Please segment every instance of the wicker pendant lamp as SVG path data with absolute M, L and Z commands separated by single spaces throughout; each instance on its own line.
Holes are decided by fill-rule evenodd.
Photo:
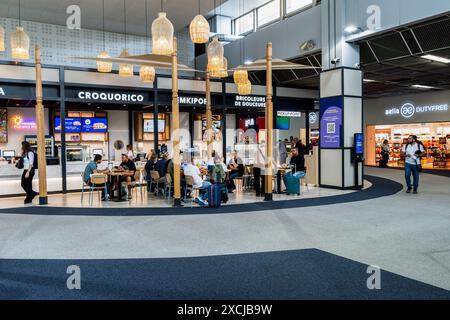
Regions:
M 131 64 L 119 64 L 119 76 L 122 77 L 132 77 L 133 75 L 133 65 Z M 124 5 L 124 25 L 125 43 L 125 47 L 121 53 L 119 57 L 121 58 L 130 56 L 130 55 L 127 48 L 127 40 L 126 19 L 126 0 L 123 1 Z
M 105 47 L 105 0 L 102 1 L 103 22 L 103 50 L 98 56 L 98 58 L 104 58 L 102 59 L 110 58 L 109 54 L 106 52 Z M 97 61 L 97 71 L 100 72 L 104 73 L 108 73 L 112 71 L 113 64 L 109 62 L 101 61 Z
M 199 11 L 197 16 L 195 16 L 190 25 L 190 34 L 192 42 L 196 44 L 203 44 L 207 43 L 209 39 L 210 27 L 208 22 L 204 16 L 200 14 L 200 0 L 198 2 L 198 11 Z
M 246 95 L 250 95 L 252 91 L 252 86 L 250 80 L 247 80 L 247 82 L 243 83 L 237 85 L 237 88 L 239 95 L 245 96 Z
M 150 83 L 154 82 L 156 74 L 155 68 L 151 66 L 141 66 L 139 73 L 141 81 L 143 82 Z M 146 36 L 148 39 L 148 1 L 146 0 L 145 2 L 146 22 Z
M 215 73 L 219 72 L 224 68 L 223 64 L 224 60 L 224 49 L 221 43 L 219 42 L 217 37 L 215 37 L 212 42 L 208 45 L 207 51 L 208 57 L 208 63 L 207 68 L 210 73 Z
M 5 32 L 4 28 L 0 25 L 0 52 L 6 51 L 5 50 Z
M 12 33 L 10 38 L 11 44 L 11 58 L 18 60 L 26 60 L 30 59 L 30 38 L 24 30 L 21 24 L 21 1 L 19 0 L 19 25 L 16 30 Z
M 234 81 L 236 85 L 238 84 L 245 83 L 249 80 L 248 71 L 246 70 L 235 70 L 233 75 Z
M 211 77 L 216 78 L 224 78 L 228 77 L 228 62 L 226 58 L 224 56 L 223 61 L 223 68 L 216 72 L 211 72 L 210 75 Z
M 153 54 L 164 55 L 168 55 L 172 54 L 174 50 L 173 45 L 174 32 L 174 28 L 170 20 L 166 16 L 166 12 L 163 12 L 163 0 L 161 0 L 161 11 L 158 15 L 158 18 L 153 21 L 151 29 L 152 33 L 152 43 L 153 41 L 152 52 Z
M 233 75 L 234 81 L 236 85 L 242 84 L 246 84 L 249 80 L 248 70 L 247 72 L 247 70 L 237 69 L 239 70 L 235 70 Z M 240 59 L 242 64 L 243 62 L 243 54 L 245 57 L 245 53 L 243 53 L 243 45 L 244 39 L 240 40 Z M 240 9 L 241 11 L 242 4 L 241 0 L 240 3 Z
M 119 76 L 122 77 L 132 77 L 133 75 L 133 65 L 131 64 L 119 64 Z M 122 52 L 119 57 L 121 58 L 130 56 L 128 49 L 124 48 Z

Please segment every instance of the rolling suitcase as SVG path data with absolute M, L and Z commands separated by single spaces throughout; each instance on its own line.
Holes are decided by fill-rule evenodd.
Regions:
M 300 195 L 300 178 L 292 176 L 288 176 L 287 178 L 286 176 L 286 191 L 287 195 Z
M 219 207 L 221 206 L 221 202 L 222 196 L 221 197 L 222 191 L 222 184 L 212 184 L 208 190 L 208 201 L 209 207 L 214 208 Z

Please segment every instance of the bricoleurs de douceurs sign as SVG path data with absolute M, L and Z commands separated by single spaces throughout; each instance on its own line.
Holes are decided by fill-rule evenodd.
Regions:
M 235 99 L 234 103 L 234 107 L 238 107 L 257 108 L 265 108 L 266 106 L 266 97 L 252 96 L 236 96 Z

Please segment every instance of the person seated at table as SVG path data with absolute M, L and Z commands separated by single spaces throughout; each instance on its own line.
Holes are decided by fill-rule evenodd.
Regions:
M 104 187 L 104 185 L 94 185 L 92 184 L 90 179 L 92 174 L 103 174 L 109 172 L 108 168 L 100 170 L 98 169 L 98 165 L 101 164 L 102 160 L 102 156 L 100 155 L 95 155 L 94 159 L 90 162 L 89 162 L 85 168 L 84 173 L 84 182 L 89 186 L 98 188 L 100 187 Z M 108 199 L 107 195 L 104 188 L 101 189 L 102 195 L 102 201 L 107 201 Z M 108 184 L 107 182 L 106 189 L 108 189 Z
M 211 183 L 207 181 L 203 181 L 202 177 L 201 176 L 200 169 L 196 166 L 194 165 L 194 161 L 192 158 L 192 161 L 188 164 L 186 166 L 184 170 L 184 175 L 187 176 L 191 176 L 193 179 L 193 188 L 199 190 L 199 196 L 193 201 L 199 204 L 201 206 L 206 206 L 207 190 L 211 185 Z
M 305 159 L 303 155 L 299 153 L 298 149 L 297 148 L 293 148 L 291 152 L 291 156 L 289 164 L 291 168 L 291 172 L 286 172 L 283 179 L 284 180 L 284 184 L 287 185 L 287 177 L 292 176 L 300 178 L 304 177 L 305 175 L 306 168 L 305 167 Z
M 235 151 L 231 154 L 231 158 L 227 166 L 229 173 L 227 184 L 229 191 L 229 192 L 233 192 L 236 188 L 234 183 L 234 179 L 238 178 L 243 176 L 245 172 L 245 167 L 244 167 L 242 159 L 238 157 L 237 152 Z
M 167 168 L 167 163 L 169 158 L 169 154 L 167 153 L 163 153 L 161 159 L 157 160 L 157 161 L 155 164 L 154 170 L 158 171 L 160 178 L 163 178 L 165 175 L 165 171 Z
M 134 177 L 137 170 L 136 167 L 135 163 L 131 160 L 129 158 L 127 154 L 122 154 L 122 162 L 119 167 L 119 171 L 120 170 L 128 171 L 121 177 L 121 182 L 127 182 L 128 190 L 128 199 L 132 199 L 131 184 L 131 182 L 135 181 Z
M 150 172 L 155 170 L 155 166 L 157 159 L 157 158 L 156 154 L 152 154 L 150 158 L 148 160 L 144 168 L 144 170 L 145 170 L 148 183 L 150 183 L 151 174 L 152 173 Z M 149 184 L 149 188 L 151 187 Z

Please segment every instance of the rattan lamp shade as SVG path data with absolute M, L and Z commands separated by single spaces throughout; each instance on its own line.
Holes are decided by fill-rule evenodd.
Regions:
M 224 56 L 223 61 L 223 68 L 216 72 L 211 72 L 210 75 L 211 77 L 218 78 L 224 78 L 228 77 L 228 62 L 226 58 Z
M 236 70 L 233 75 L 235 84 L 237 85 L 242 83 L 246 83 L 249 79 L 248 78 L 248 71 L 246 70 Z
M 0 52 L 6 51 L 5 50 L 5 32 L 4 28 L 0 25 Z
M 243 83 L 237 85 L 237 88 L 239 95 L 250 95 L 252 91 L 252 86 L 250 81 L 248 79 L 247 82 Z
M 207 67 L 209 72 L 214 73 L 220 72 L 224 67 L 223 65 L 224 57 L 224 50 L 222 44 L 219 42 L 217 37 L 213 39 L 213 40 L 208 46 L 207 50 L 208 58 L 208 67 Z
M 207 43 L 209 39 L 210 27 L 208 22 L 205 18 L 204 16 L 199 14 L 193 19 L 190 25 L 190 34 L 192 42 L 198 44 L 203 44 Z
M 11 35 L 10 42 L 11 40 L 11 57 L 14 59 L 21 60 L 25 60 L 30 59 L 30 53 L 29 55 L 30 45 L 30 39 L 22 27 L 19 26 Z
M 98 72 L 107 73 L 111 72 L 112 70 L 113 64 L 109 62 L 97 61 L 97 68 Z M 109 54 L 105 51 L 102 51 L 98 56 L 98 58 L 104 58 L 102 59 L 110 58 Z
M 133 65 L 131 64 L 119 64 L 119 76 L 122 77 L 132 77 L 133 75 Z M 119 57 L 121 58 L 126 57 L 130 56 L 129 55 L 128 49 L 124 49 L 120 55 Z
M 155 68 L 150 66 L 141 66 L 140 71 L 140 78 L 142 82 L 146 82 L 150 83 L 154 82 L 156 73 L 155 70 Z
M 151 29 L 152 33 L 152 44 L 153 42 L 152 51 L 153 54 L 165 55 L 169 55 L 173 53 L 173 46 L 174 28 L 171 22 L 167 18 L 165 12 L 160 12 L 158 18 L 153 21 Z

